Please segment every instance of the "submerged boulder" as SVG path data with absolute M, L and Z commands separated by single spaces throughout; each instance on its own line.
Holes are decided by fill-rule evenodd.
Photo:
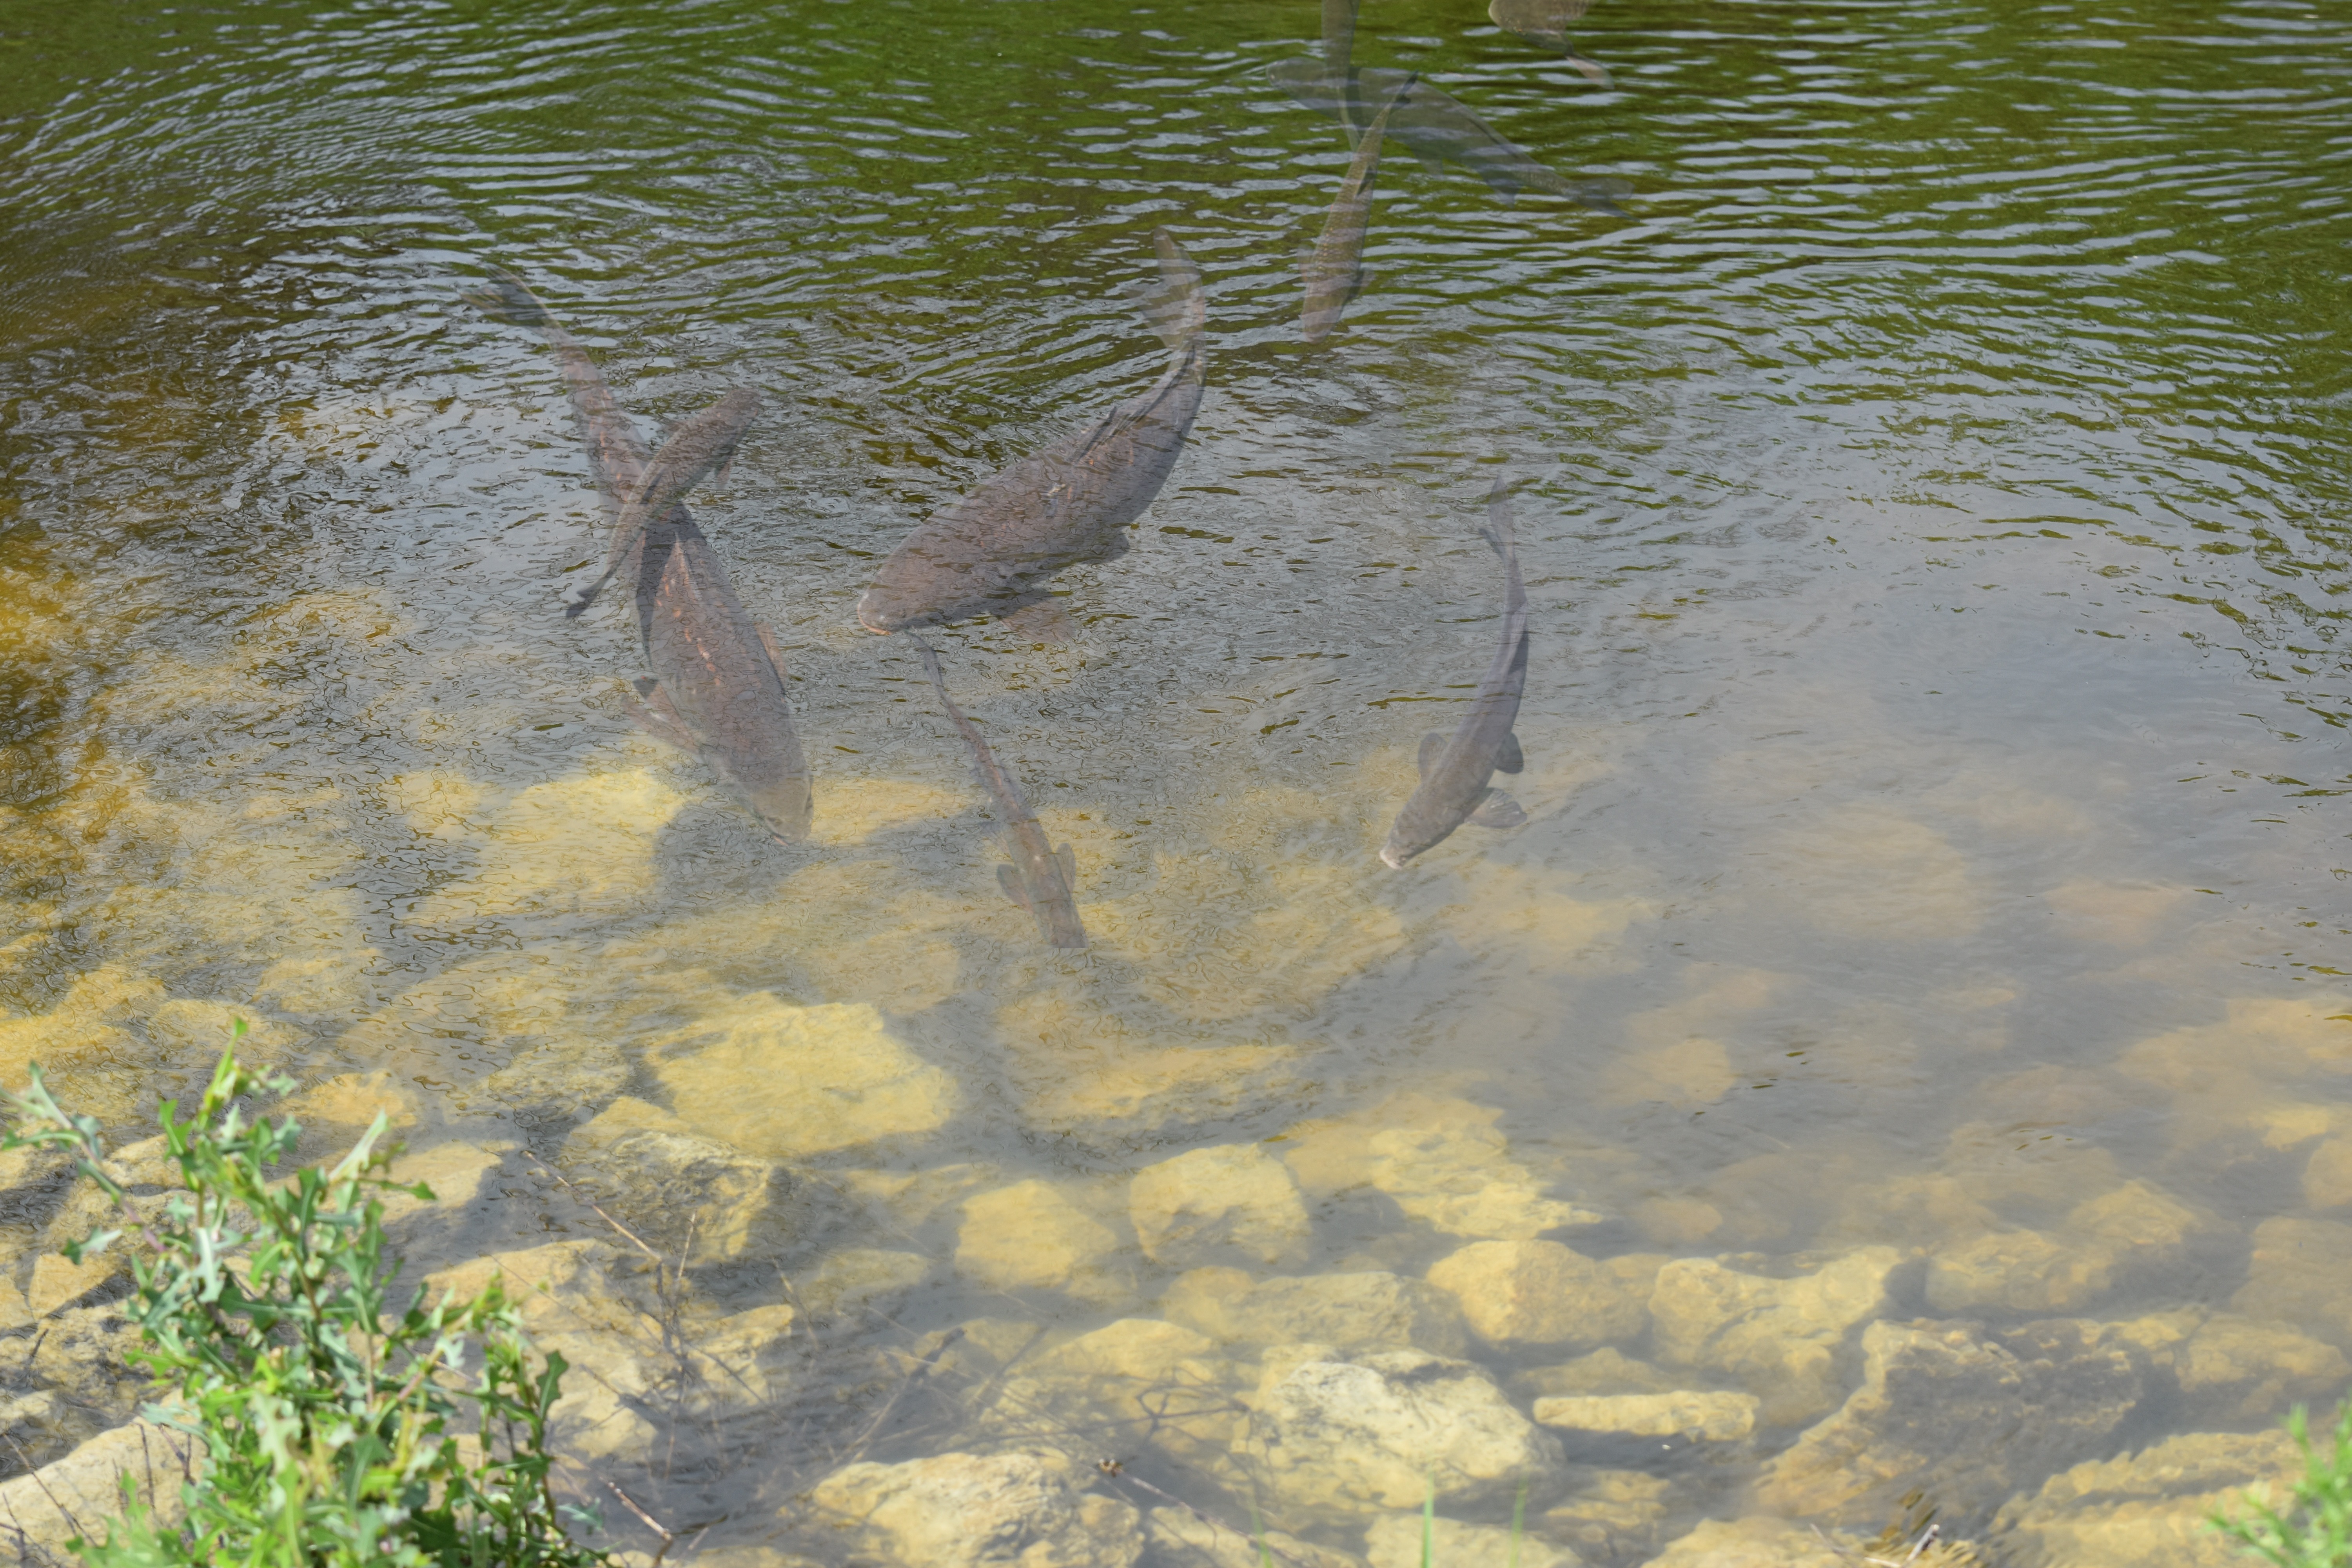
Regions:
M 1784 1279 L 1744 1271 L 1705 1258 L 1675 1260 L 1660 1269 L 1649 1304 L 1657 1357 L 1666 1364 L 1711 1370 L 1736 1380 L 1762 1398 L 1762 1419 L 1769 1425 L 1793 1424 L 1835 1408 L 1842 1392 L 1838 1355 L 1853 1330 L 1886 1310 L 1890 1280 L 1904 1259 L 1894 1247 L 1874 1247 L 1854 1250 L 1808 1274 Z
M 1144 1551 L 1140 1514 L 1132 1505 L 1112 1497 L 1077 1491 L 1068 1465 L 1041 1455 L 950 1453 L 893 1465 L 866 1462 L 850 1465 L 822 1480 L 808 1496 L 818 1518 L 845 1537 L 852 1550 L 888 1563 L 950 1568 L 1135 1568 Z
M 1167 1317 L 1228 1344 L 1321 1343 L 1346 1349 L 1412 1347 L 1444 1355 L 1463 1355 L 1469 1338 L 1453 1297 L 1425 1283 L 1377 1270 L 1271 1279 L 1255 1284 L 1239 1269 L 1203 1267 L 1179 1277 L 1160 1301 Z
M 1342 1352 L 1328 1346 L 1288 1346 L 1268 1352 L 1247 1431 L 1234 1445 L 1237 1458 L 1256 1463 L 1283 1508 L 1300 1516 L 1344 1522 L 1371 1511 L 1417 1507 L 1430 1489 L 1442 1508 L 1475 1507 L 1510 1500 L 1521 1482 L 1545 1492 L 1562 1463 L 1559 1442 L 1512 1406 L 1483 1368 L 1414 1350 Z
M 2276 1503 L 2304 1470 L 2303 1458 L 2286 1433 L 2273 1431 L 2254 1434 L 2196 1433 L 2174 1436 L 2134 1455 L 2078 1464 L 2049 1478 L 2037 1491 L 2016 1498 L 2002 1510 L 1994 1526 L 2003 1562 L 2022 1568 L 2236 1568 L 2251 1561 L 2241 1546 L 2209 1525 L 2213 1515 L 2244 1516 L 2246 1490 L 2263 1485 Z
M 1144 1251 L 1155 1261 L 1177 1267 L 1221 1263 L 1237 1259 L 1265 1265 L 1295 1263 L 1304 1258 L 1312 1233 L 1304 1200 L 1288 1170 L 1255 1143 L 1195 1150 L 1139 1170 L 1130 1184 L 1129 1215 Z
M 1120 1236 L 1047 1182 L 1033 1178 L 966 1199 L 955 1258 L 958 1271 L 985 1289 L 1009 1292 L 1051 1290 L 1105 1305 L 1127 1300 L 1134 1294 L 1133 1270 L 1120 1259 L 1127 1248 Z
M 1425 1568 L 1433 1563 L 1447 1568 L 1582 1568 L 1582 1560 L 1572 1551 L 1535 1537 L 1514 1534 L 1507 1529 L 1437 1517 L 1425 1522 L 1419 1510 L 1409 1514 L 1388 1514 L 1375 1520 L 1365 1532 L 1366 1554 L 1370 1568 Z
M 1570 1351 L 1586 1350 L 1633 1338 L 1648 1324 L 1648 1300 L 1664 1258 L 1651 1254 L 1597 1261 L 1555 1241 L 1533 1240 L 1475 1241 L 1431 1267 L 1426 1279 L 1455 1298 L 1470 1328 L 1482 1341 L 1498 1347 L 1557 1347 Z

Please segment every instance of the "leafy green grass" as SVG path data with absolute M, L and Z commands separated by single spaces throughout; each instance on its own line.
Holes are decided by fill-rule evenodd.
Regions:
M 2280 1568 L 2352 1568 L 2352 1401 L 2340 1411 L 2329 1449 L 2323 1455 L 2311 1442 L 2305 1408 L 2296 1405 L 2287 1419 L 2287 1428 L 2304 1455 L 2306 1474 L 2294 1485 L 2290 1504 L 2282 1511 L 2258 1492 L 2246 1495 L 2251 1515 L 2232 1521 L 2217 1512 L 2210 1522 L 2242 1544 L 2249 1552 Z
M 36 1068 L 27 1091 L 0 1097 L 12 1125 L 0 1148 L 65 1151 L 110 1199 L 115 1225 L 64 1249 L 75 1263 L 122 1242 L 136 1287 L 129 1307 L 144 1347 L 133 1352 L 170 1395 L 147 1414 L 194 1436 L 203 1458 L 182 1492 L 185 1518 L 171 1524 L 126 1477 L 123 1514 L 102 1541 L 75 1540 L 76 1554 L 100 1568 L 206 1564 L 291 1568 L 587 1568 L 611 1560 L 568 1539 L 550 1485 L 545 1428 L 565 1364 L 556 1354 L 540 1363 L 495 1279 L 477 1296 L 425 1305 L 421 1287 L 394 1308 L 380 1193 L 433 1194 L 391 1181 L 383 1116 L 333 1170 L 303 1169 L 286 1181 L 271 1177 L 293 1154 L 300 1130 L 292 1121 L 247 1121 L 238 1102 L 247 1095 L 293 1087 L 247 1072 L 234 1057 L 242 1022 L 195 1110 L 183 1120 L 166 1100 L 158 1118 L 182 1185 L 160 1198 L 134 1199 L 105 1170 L 97 1121 L 59 1108 Z

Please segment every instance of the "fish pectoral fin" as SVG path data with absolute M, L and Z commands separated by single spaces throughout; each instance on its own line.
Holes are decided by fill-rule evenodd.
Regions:
M 774 669 L 780 679 L 785 679 L 785 662 L 772 626 L 768 621 L 755 622 L 755 629 Z
M 1472 825 L 1491 829 L 1505 829 L 1519 826 L 1527 820 L 1525 810 L 1509 795 L 1489 788 L 1480 805 L 1464 820 Z
M 1496 757 L 1495 765 L 1497 771 L 1511 774 L 1517 774 L 1523 771 L 1525 764 L 1524 754 L 1516 733 L 1512 732 L 1504 737 Z
M 633 723 L 654 738 L 689 752 L 698 752 L 699 748 L 658 681 L 642 678 L 635 682 L 636 695 L 625 690 L 622 695 L 624 711 Z
M 1446 737 L 1441 732 L 1432 731 L 1425 734 L 1420 743 L 1417 760 L 1418 772 L 1421 777 L 1426 778 L 1437 761 L 1446 743 Z
M 1030 898 L 1014 867 L 1009 864 L 1003 864 L 996 868 L 1000 885 L 1007 899 L 1025 910 L 1034 913 Z
M 1074 894 L 1076 881 L 1075 855 L 1071 845 L 1066 842 L 1055 850 L 1055 858 L 1060 867 L 1066 889 Z

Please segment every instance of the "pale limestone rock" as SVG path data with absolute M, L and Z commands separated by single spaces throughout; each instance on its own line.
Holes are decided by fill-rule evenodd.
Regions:
M 2133 1181 L 2076 1205 L 2053 1235 L 2031 1230 L 1997 1232 L 1943 1247 L 1931 1259 L 1926 1292 L 1930 1306 L 1946 1312 L 2003 1311 L 2035 1313 L 2081 1310 L 2126 1287 L 2158 1281 L 2177 1274 L 2212 1222 L 2141 1181 Z
M 2286 1324 L 2257 1321 L 2227 1313 L 2207 1319 L 2173 1353 L 2173 1370 L 2187 1404 L 2198 1418 L 2221 1425 L 2277 1420 L 2295 1403 L 2320 1408 L 2340 1398 L 2352 1376 L 2352 1364 L 2336 1347 L 2310 1338 Z
M 2080 1464 L 2049 1478 L 2037 1492 L 2017 1497 L 2003 1509 L 1995 1525 L 2007 1561 L 2058 1568 L 2239 1568 L 2251 1560 L 2242 1548 L 2207 1523 L 2215 1513 L 2244 1518 L 2246 1491 L 2263 1486 L 2275 1504 L 2288 1498 L 2290 1482 L 2303 1475 L 2304 1464 L 2291 1439 L 2281 1431 L 2252 1434 L 2193 1433 L 2167 1439 L 2133 1455 Z
M 188 1436 L 143 1419 L 93 1436 L 63 1458 L 0 1483 L 0 1538 L 13 1553 L 21 1544 L 49 1551 L 58 1562 L 74 1560 L 65 1542 L 77 1536 L 104 1533 L 104 1522 L 120 1517 L 121 1507 L 121 1479 L 127 1475 L 139 1489 L 139 1500 L 153 1509 L 159 1523 L 174 1523 L 185 1514 L 180 1484 L 184 1474 L 201 1461 L 202 1450 Z
M 1582 1560 L 1572 1551 L 1525 1535 L 1515 1541 L 1510 1530 L 1438 1518 L 1428 1521 L 1429 1556 L 1424 1560 L 1424 1520 L 1419 1510 L 1409 1514 L 1389 1513 L 1375 1519 L 1365 1532 L 1366 1556 L 1370 1568 L 1423 1568 L 1424 1563 L 1456 1568 L 1582 1568 Z
M 1453 1357 L 1465 1353 L 1469 1338 L 1454 1299 L 1426 1283 L 1376 1270 L 1274 1279 L 1255 1284 L 1241 1270 L 1211 1267 L 1192 1270 L 1179 1277 L 1160 1300 L 1166 1316 L 1224 1343 L 1264 1345 L 1294 1342 L 1333 1344 L 1343 1349 L 1413 1347 Z
M 2215 1063 L 2229 1063 L 2231 1077 L 2252 1080 L 2278 1080 L 2313 1075 L 2340 1077 L 2352 1072 L 2352 999 L 2338 997 L 2323 999 L 2231 999 L 2223 1022 L 2179 1028 L 2132 1046 L 2116 1058 L 2116 1067 L 2124 1074 L 2173 1090 L 2205 1096 L 2213 1092 Z
M 1761 1402 L 1753 1394 L 1722 1392 L 1680 1391 L 1669 1393 L 1539 1398 L 1534 1402 L 1533 1417 L 1540 1425 L 1598 1437 L 1682 1437 L 1703 1442 L 1734 1442 L 1753 1435 Z
M 2340 1347 L 2352 1347 L 2352 1226 L 2338 1222 L 2279 1215 L 2263 1221 L 2254 1228 L 2246 1283 L 2231 1298 L 2230 1307 L 2245 1317 L 2285 1322 Z
M 1967 938 L 1982 923 L 1989 907 L 1988 890 L 1971 873 L 1967 857 L 1937 829 L 1884 805 L 1850 800 L 1812 816 L 1758 847 L 1762 873 L 1804 893 L 1791 901 L 1804 917 L 1828 931 L 1870 942 L 1947 942 Z
M 1131 1268 L 1120 1266 L 1121 1238 L 1046 1181 L 1032 1179 L 970 1198 L 965 1201 L 955 1260 L 958 1270 L 985 1289 L 1011 1292 L 1054 1290 L 1102 1305 L 1130 1300 L 1135 1289 Z
M 1650 1562 L 1646 1568 L 1852 1568 L 1862 1555 L 1860 1541 L 1834 1533 L 1824 1535 L 1802 1524 L 1778 1517 L 1755 1517 L 1735 1521 L 1706 1521 L 1674 1542 Z
M 1075 1464 L 1087 1465 L 1108 1453 L 1132 1454 L 1148 1447 L 1180 1465 L 1218 1471 L 1242 1428 L 1244 1414 L 1235 1398 L 1234 1370 L 1206 1337 L 1163 1320 L 1123 1319 L 1014 1363 L 974 1431 L 1007 1440 L 1049 1441 Z
M 1564 1363 L 1520 1370 L 1512 1375 L 1511 1385 L 1527 1396 L 1538 1398 L 1630 1394 L 1672 1393 L 1688 1386 L 1688 1378 L 1627 1357 L 1612 1348 L 1604 1348 Z
M 37 1063 L 47 1071 L 55 1089 L 58 1068 L 92 1059 L 138 1060 L 140 1048 L 121 1025 L 147 1016 L 166 1001 L 163 986 L 153 979 L 113 965 L 103 965 L 77 976 L 63 997 L 46 1014 L 0 1021 L 0 1087 L 19 1090 L 30 1082 L 25 1068 Z M 89 1109 L 77 1101 L 73 1109 L 84 1112 Z
M 658 885 L 654 852 L 658 836 L 687 799 L 648 768 L 561 778 L 527 788 L 485 815 L 474 875 L 430 892 L 409 906 L 407 919 L 419 925 L 459 927 L 481 922 L 568 917 L 601 918 L 626 913 Z
M 932 1264 L 919 1254 L 888 1249 L 845 1248 L 827 1255 L 815 1269 L 793 1280 L 794 1291 L 801 1306 L 817 1320 L 856 1318 L 869 1307 L 888 1310 L 931 1276 Z
M 809 1496 L 818 1519 L 835 1527 L 851 1546 L 893 1564 L 923 1564 L 927 1568 L 1133 1568 L 1144 1552 L 1139 1513 L 1131 1505 L 1104 1495 L 1076 1493 L 1066 1464 L 1036 1455 L 950 1453 L 895 1465 L 856 1463 L 823 1479 Z
M 898 1228 L 910 1231 L 926 1224 L 939 1212 L 1003 1182 L 1002 1173 L 992 1164 L 960 1163 L 909 1171 L 870 1169 L 827 1172 L 825 1179 L 839 1191 L 877 1211 Z
M 70 1305 L 113 1277 L 121 1264 L 121 1251 L 111 1249 L 76 1265 L 58 1252 L 46 1252 L 36 1258 L 26 1289 L 19 1300 L 20 1311 L 33 1317 L 42 1317 Z
M 692 1265 L 775 1254 L 783 1247 L 794 1218 L 794 1181 L 778 1162 L 742 1153 L 731 1146 L 682 1131 L 677 1118 L 625 1096 L 569 1135 L 559 1163 L 610 1215 L 663 1254 L 685 1253 Z
M 1146 1519 L 1146 1541 L 1157 1563 L 1179 1564 L 1181 1568 L 1264 1568 L 1257 1537 L 1207 1522 L 1179 1508 L 1151 1509 Z M 1364 1568 L 1363 1561 L 1351 1554 L 1299 1539 L 1278 1531 L 1266 1530 L 1261 1539 L 1277 1563 L 1302 1568 Z
M 1222 1262 L 1234 1256 L 1267 1265 L 1301 1261 L 1310 1241 L 1310 1223 L 1299 1189 L 1287 1170 L 1255 1143 L 1194 1150 L 1137 1172 L 1129 1189 L 1129 1215 L 1145 1253 L 1156 1261 L 1178 1267 Z
M 1599 1263 L 1555 1241 L 1523 1240 L 1474 1242 L 1431 1267 L 1426 1279 L 1455 1298 L 1472 1331 L 1496 1347 L 1541 1346 L 1582 1350 L 1633 1337 L 1647 1325 L 1649 1296 L 1664 1258 L 1656 1256 L 1624 1258 Z
M 2326 1210 L 2352 1205 L 2352 1138 L 2333 1137 L 2318 1144 L 2310 1154 L 2304 1172 L 2303 1184 L 2306 1204 L 2314 1209 Z
M 1864 1332 L 1864 1380 L 1836 1415 L 1811 1429 L 1770 1465 L 1755 1496 L 1761 1507 L 1788 1515 L 1870 1529 L 1895 1515 L 1905 1494 L 1917 1489 L 1936 1500 L 1948 1526 L 1963 1528 L 1988 1516 L 2011 1494 L 2037 1484 L 2066 1458 L 2103 1442 L 2139 1405 L 2146 1384 L 2144 1352 L 2107 1325 L 2075 1320 L 2050 1320 L 1990 1338 L 1975 1323 L 1874 1323 Z
M 1888 1282 L 1903 1258 L 1892 1247 L 1864 1247 L 1839 1258 L 1812 1273 L 1784 1279 L 1739 1271 L 1708 1259 L 1677 1259 L 1660 1269 L 1650 1302 L 1655 1353 L 1666 1364 L 1711 1369 L 1738 1381 L 1763 1398 L 1762 1418 L 1769 1425 L 1790 1425 L 1834 1408 L 1841 1394 L 1836 1356 L 1852 1330 L 1885 1310 Z
M 544 1043 L 521 1053 L 505 1067 L 485 1077 L 473 1089 L 468 1101 L 499 1107 L 518 1120 L 540 1125 L 583 1122 L 623 1094 L 633 1076 L 633 1068 L 618 1047 L 605 1041 L 565 1040 Z
M 1509 1498 L 1523 1480 L 1540 1492 L 1561 1464 L 1558 1442 L 1510 1405 L 1483 1369 L 1414 1350 L 1342 1352 L 1314 1345 L 1268 1352 L 1246 1434 L 1235 1445 L 1236 1457 L 1257 1467 L 1281 1507 L 1302 1517 L 1344 1521 L 1373 1510 L 1417 1507 L 1429 1485 L 1441 1507 L 1476 1507 Z
M 1358 1116 L 1305 1126 L 1294 1131 L 1282 1154 L 1307 1195 L 1319 1199 L 1366 1187 L 1388 1195 L 1406 1215 L 1444 1234 L 1476 1239 L 1533 1238 L 1553 1229 L 1592 1224 L 1603 1217 L 1591 1209 L 1545 1196 L 1543 1184 L 1523 1164 L 1508 1157 L 1507 1140 L 1494 1125 L 1502 1111 L 1454 1098 L 1408 1091 Z
M 887 1032 L 878 1011 L 864 1003 L 798 1007 L 761 992 L 723 1007 L 700 1022 L 658 1039 L 652 1065 L 678 1116 L 697 1132 L 761 1158 L 799 1157 L 934 1130 L 956 1114 L 961 1097 L 949 1074 L 924 1062 Z
M 1643 1560 L 1657 1549 L 1672 1512 L 1670 1480 L 1644 1471 L 1600 1469 L 1577 1472 L 1569 1498 L 1542 1511 L 1538 1525 L 1545 1537 L 1566 1544 L 1589 1559 L 1619 1563 Z
M 236 1041 L 238 1058 L 249 1066 L 273 1060 L 307 1038 L 303 1032 L 281 1022 L 260 1016 L 253 1007 L 223 1001 L 178 998 L 163 1003 L 144 1021 L 150 1046 L 173 1057 L 214 1062 Z M 248 1026 L 241 1041 L 234 1034 L 234 1024 L 240 1019 Z

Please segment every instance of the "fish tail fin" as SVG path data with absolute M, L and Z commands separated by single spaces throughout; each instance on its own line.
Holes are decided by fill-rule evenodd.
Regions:
M 541 300 L 513 273 L 491 266 L 486 286 L 460 288 L 461 296 L 495 320 L 543 331 L 554 330 L 557 324 L 551 313 Z
M 1156 229 L 1152 239 L 1159 258 L 1160 279 L 1157 284 L 1145 287 L 1138 298 L 1138 307 L 1171 352 L 1183 353 L 1198 342 L 1206 330 L 1205 293 L 1199 268 L 1164 229 Z
M 1606 68 L 1598 61 L 1582 54 L 1570 44 L 1565 50 L 1566 58 L 1594 85 L 1606 89 L 1613 89 L 1613 82 Z
M 1570 184 L 1563 194 L 1589 208 L 1612 216 L 1630 218 L 1632 215 L 1618 204 L 1620 200 L 1633 195 L 1633 187 L 1626 181 L 1612 177 L 1602 177 Z

